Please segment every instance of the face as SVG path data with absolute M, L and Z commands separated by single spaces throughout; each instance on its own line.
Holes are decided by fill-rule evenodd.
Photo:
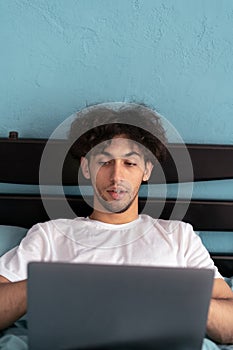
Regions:
M 118 213 L 122 213 L 130 209 L 137 210 L 138 192 L 142 181 L 148 180 L 152 170 L 153 165 L 149 162 L 145 162 L 141 147 L 137 143 L 122 136 L 123 137 L 116 137 L 107 143 L 103 143 L 102 147 L 98 146 L 98 151 L 93 150 L 88 161 L 86 158 L 82 159 L 82 170 L 85 177 L 90 178 L 94 189 L 94 209 L 100 210 L 105 212 Z

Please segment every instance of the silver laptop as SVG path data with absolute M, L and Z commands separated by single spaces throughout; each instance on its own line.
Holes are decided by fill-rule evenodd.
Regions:
M 30 350 L 67 350 L 90 349 L 125 349 L 194 350 L 200 350 L 205 333 L 206 322 L 213 281 L 214 271 L 207 269 L 172 268 L 85 264 L 33 262 L 29 264 L 28 297 L 28 311 L 29 345 Z

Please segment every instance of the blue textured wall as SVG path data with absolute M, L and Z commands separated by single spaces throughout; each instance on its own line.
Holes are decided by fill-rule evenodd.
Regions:
M 229 0 L 67 0 L 0 0 L 0 43 L 1 47 L 0 62 L 0 136 L 5 138 L 10 130 L 18 130 L 21 137 L 47 137 L 59 123 L 75 111 L 90 103 L 106 101 L 142 101 L 154 107 L 174 124 L 187 142 L 233 143 L 233 123 L 232 119 L 233 99 L 233 1 Z

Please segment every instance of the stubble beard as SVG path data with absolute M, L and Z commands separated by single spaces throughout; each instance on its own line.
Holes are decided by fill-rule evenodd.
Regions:
M 105 196 L 98 191 L 98 189 L 94 189 L 95 195 L 102 208 L 94 208 L 94 210 L 103 211 L 105 212 L 104 209 L 109 213 L 113 213 L 120 214 L 126 212 L 131 206 L 135 200 L 138 194 L 139 190 L 132 196 L 129 199 L 126 203 L 121 203 L 122 201 L 115 200 L 109 201 L 106 198 L 105 200 Z

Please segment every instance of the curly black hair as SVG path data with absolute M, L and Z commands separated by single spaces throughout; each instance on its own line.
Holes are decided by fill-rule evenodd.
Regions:
M 155 163 L 155 159 L 161 162 L 165 159 L 166 151 L 166 145 L 167 141 L 164 128 L 163 128 L 160 117 L 155 112 L 143 105 L 123 106 L 117 109 L 113 109 L 101 105 L 97 105 L 91 108 L 84 114 L 74 120 L 71 126 L 69 137 L 72 143 L 72 146 L 70 151 L 73 157 L 78 160 L 87 155 L 94 147 L 103 142 L 111 139 L 116 136 L 123 135 L 132 140 L 137 142 L 145 147 L 144 152 L 145 161 L 149 160 L 153 163 Z M 148 153 L 145 149 L 150 151 Z

